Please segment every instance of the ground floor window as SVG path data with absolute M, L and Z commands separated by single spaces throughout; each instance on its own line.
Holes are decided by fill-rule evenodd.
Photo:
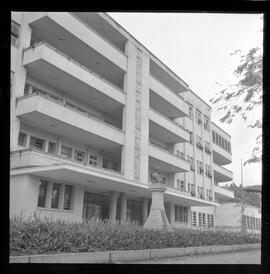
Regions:
M 59 183 L 51 182 L 50 181 L 41 179 L 39 182 L 38 197 L 37 207 L 48 208 L 50 208 L 64 210 L 70 210 L 72 209 L 72 205 L 73 187 L 70 185 L 63 184 Z M 60 201 L 64 201 L 64 202 L 61 206 Z M 65 191 L 61 191 L 61 188 L 65 189 L 63 190 Z
M 41 180 L 40 179 L 39 185 L 38 202 L 38 207 L 45 207 L 46 205 L 47 188 L 49 183 L 47 181 Z
M 195 226 L 197 225 L 197 213 L 198 212 L 194 211 L 192 213 L 192 225 Z
M 51 208 L 57 209 L 59 208 L 59 204 L 60 188 L 60 184 L 56 183 L 53 183 L 52 193 L 51 198 Z
M 175 209 L 175 222 L 183 222 L 187 223 L 188 221 L 188 211 L 186 207 L 178 206 L 176 204 Z

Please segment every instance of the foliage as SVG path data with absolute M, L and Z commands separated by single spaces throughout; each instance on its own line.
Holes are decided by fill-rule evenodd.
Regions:
M 260 208 L 261 206 L 261 194 L 254 192 L 250 192 L 244 191 L 244 200 L 245 204 L 247 204 Z M 238 202 L 239 204 L 242 200 L 242 196 L 241 185 L 239 186 L 237 186 L 233 181 L 230 185 L 226 186 L 225 187 L 230 190 L 233 191 L 234 195 L 234 199 L 231 200 L 234 202 Z M 247 188 L 248 190 L 248 187 Z M 245 191 L 245 188 L 244 189 Z
M 244 121 L 248 121 L 248 127 L 260 129 L 262 128 L 262 120 L 261 116 L 254 121 L 253 117 L 250 119 L 248 114 L 252 113 L 256 108 L 262 105 L 262 52 L 261 47 L 255 47 L 250 49 L 248 53 L 241 56 L 240 59 L 240 63 L 234 71 L 234 73 L 237 78 L 237 83 L 230 86 L 218 92 L 210 101 L 214 104 L 219 104 L 216 109 L 225 111 L 225 115 L 220 120 L 219 122 L 231 124 L 235 117 L 239 117 Z M 244 163 L 244 165 L 261 161 L 262 153 L 261 147 L 262 143 L 262 135 L 260 134 L 255 141 L 255 145 L 250 158 Z M 230 55 L 236 55 L 241 53 L 241 50 L 238 50 Z
M 33 218 L 26 220 L 13 217 L 10 221 L 10 255 L 42 254 L 68 252 L 89 252 L 111 250 L 117 250 L 148 249 L 174 247 L 179 247 L 228 244 L 253 243 L 261 241 L 258 236 L 246 236 L 242 239 L 240 233 L 231 233 L 219 231 L 205 231 L 182 229 L 171 231 L 159 231 L 144 229 L 135 223 L 125 223 L 127 224 L 111 223 L 110 221 L 92 220 L 88 222 L 75 223 L 71 223 L 64 221 L 51 221 L 34 216 Z

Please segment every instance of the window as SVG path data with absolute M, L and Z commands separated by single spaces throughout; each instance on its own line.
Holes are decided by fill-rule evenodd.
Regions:
M 21 146 L 26 147 L 26 143 L 27 135 L 24 133 L 20 132 L 19 134 L 18 141 L 18 145 Z
M 182 181 L 181 179 L 180 187 L 181 191 L 185 191 L 185 181 Z
M 30 142 L 30 147 L 33 149 L 41 150 L 44 151 L 45 145 L 45 140 L 32 136 L 31 135 Z
M 106 169 L 110 168 L 109 167 L 109 160 L 104 158 L 103 157 L 102 167 Z
M 197 160 L 197 173 L 199 174 L 203 174 L 204 170 L 203 167 L 203 163 L 201 161 Z
M 93 166 L 97 166 L 98 164 L 98 159 L 97 155 L 92 152 L 90 152 L 89 159 L 88 163 Z
M 47 192 L 48 182 L 43 180 L 40 180 L 39 184 L 38 201 L 38 207 L 45 207 L 46 205 L 46 198 Z
M 206 116 L 204 116 L 204 129 L 208 131 L 210 130 L 209 118 Z
M 194 140 L 193 134 L 194 133 L 190 132 L 190 144 L 191 144 L 195 143 L 193 142 Z
M 211 154 L 211 151 L 209 142 L 205 141 L 205 152 L 209 154 Z
M 191 196 L 195 197 L 196 195 L 195 189 L 195 185 L 193 184 L 191 184 Z
M 52 193 L 51 200 L 51 208 L 53 208 L 57 209 L 59 207 L 59 203 L 60 189 L 60 184 L 56 183 L 53 183 Z
M 197 212 L 196 211 L 192 211 L 192 225 L 195 226 L 197 225 Z
M 70 185 L 65 185 L 64 200 L 64 204 L 63 209 L 66 210 L 70 210 L 71 208 L 72 191 L 72 186 Z
M 204 213 L 202 213 L 202 226 L 204 226 L 205 228 L 206 224 L 206 214 Z
M 194 117 L 193 114 L 193 106 L 189 105 L 189 117 L 192 121 Z
M 17 42 L 18 42 L 20 27 L 20 25 L 13 21 L 11 21 L 11 44 L 15 46 L 18 46 Z
M 202 114 L 197 108 L 195 112 L 196 117 L 196 121 L 198 125 L 201 125 L 202 123 L 202 117 L 201 119 Z
M 48 148 L 48 153 L 52 154 L 56 154 L 56 143 L 49 141 Z
M 80 162 L 84 162 L 85 158 L 85 153 L 84 151 L 80 151 L 75 149 L 74 158 L 76 161 Z
M 214 225 L 214 215 L 212 214 L 207 214 L 207 226 L 209 227 L 213 227 Z
M 231 153 L 231 144 L 232 143 L 228 142 L 228 152 Z
M 175 209 L 175 221 L 178 222 L 185 222 L 185 224 L 188 220 L 188 212 L 186 207 L 178 206 L 176 204 Z
M 198 212 L 198 225 L 201 226 L 202 226 L 202 213 L 200 212 Z
M 188 191 L 190 194 L 191 190 L 191 185 L 192 184 L 188 183 Z
M 68 158 L 71 158 L 72 154 L 72 149 L 73 148 L 69 147 L 62 145 L 61 148 L 61 153 L 60 151 L 61 156 Z
M 203 148 L 202 142 L 202 138 L 200 136 L 196 135 L 196 144 L 197 148 L 198 148 L 202 150 Z
M 203 199 L 204 199 L 204 191 L 203 187 L 199 187 L 198 185 L 197 189 L 198 193 L 198 198 Z
M 190 157 L 190 162 L 191 166 L 190 164 L 191 171 L 195 171 L 195 167 L 194 158 L 192 157 Z

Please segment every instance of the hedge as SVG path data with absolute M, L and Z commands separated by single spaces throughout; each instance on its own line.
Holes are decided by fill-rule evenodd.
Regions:
M 160 231 L 145 229 L 135 223 L 124 223 L 126 224 L 112 223 L 107 220 L 93 220 L 86 222 L 74 223 L 63 221 L 54 221 L 46 219 L 41 219 L 36 217 L 25 220 L 14 217 L 10 219 L 10 255 L 51 254 L 55 253 L 107 251 L 119 250 L 146 249 L 177 247 L 199 246 L 208 245 L 227 245 L 234 244 L 255 243 L 260 242 L 260 236 L 250 235 L 245 235 L 242 238 L 241 233 L 217 231 L 205 231 L 189 229 L 177 229 L 173 231 Z

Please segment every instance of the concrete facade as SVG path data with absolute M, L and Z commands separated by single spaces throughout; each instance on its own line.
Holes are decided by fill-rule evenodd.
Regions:
M 221 166 L 231 163 L 230 136 L 211 121 L 211 107 L 195 94 L 187 84 L 105 13 L 31 12 L 12 12 L 11 87 L 10 192 L 10 216 L 17 215 L 29 216 L 35 212 L 51 218 L 78 221 L 95 217 L 117 219 L 121 221 L 134 220 L 144 225 L 151 205 L 150 174 L 157 166 L 166 183 L 164 198 L 165 212 L 171 225 L 177 227 L 191 227 L 192 207 L 214 208 L 221 201 L 229 200 L 234 194 L 217 186 L 219 182 L 232 181 L 232 173 Z

